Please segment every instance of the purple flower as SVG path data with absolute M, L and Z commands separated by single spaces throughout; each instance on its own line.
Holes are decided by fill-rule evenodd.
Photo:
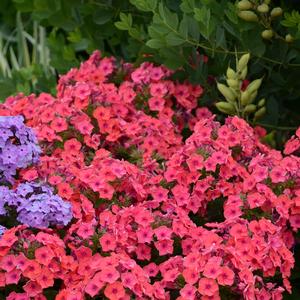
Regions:
M 72 217 L 72 213 L 71 204 L 65 201 L 59 196 L 54 194 L 53 189 L 49 186 L 41 183 L 27 182 L 19 185 L 16 191 L 17 198 L 21 198 L 20 204 L 17 208 L 18 215 L 17 220 L 21 223 L 26 224 L 32 227 L 41 228 L 58 225 L 60 226 L 67 225 L 71 221 Z
M 12 190 L 5 186 L 0 186 L 0 215 L 7 215 L 7 212 L 5 208 L 5 205 L 13 207 L 16 207 L 20 205 L 21 203 L 21 198 Z
M 1 225 L 0 226 L 0 236 L 4 235 L 3 234 L 7 229 L 7 228 Z
M 0 119 L 0 183 L 13 183 L 17 170 L 21 168 L 25 168 L 32 164 L 37 163 L 41 152 L 40 148 L 39 148 L 37 139 L 32 129 L 28 127 L 24 124 L 24 120 L 22 116 L 1 116 Z

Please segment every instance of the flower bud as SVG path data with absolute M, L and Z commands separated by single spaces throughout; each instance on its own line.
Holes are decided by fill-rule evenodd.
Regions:
M 282 15 L 283 11 L 280 7 L 276 7 L 272 9 L 271 13 L 271 17 L 274 18 L 278 17 Z
M 263 117 L 266 112 L 266 107 L 264 106 L 260 108 L 254 115 L 254 120 L 256 120 L 262 117 Z
M 244 91 L 242 91 L 241 94 L 241 104 L 244 106 L 248 104 L 249 104 L 249 102 L 251 94 L 246 90 Z
M 244 80 L 246 78 L 248 70 L 248 69 L 247 65 L 246 67 L 243 67 L 245 68 L 238 73 L 240 74 L 239 77 L 240 79 Z
M 227 78 L 230 79 L 236 79 L 237 76 L 236 73 L 232 68 L 228 67 L 226 74 Z
M 251 94 L 252 93 L 258 90 L 261 85 L 262 81 L 262 79 L 257 79 L 253 81 L 248 85 L 248 86 L 246 90 Z
M 265 102 L 265 98 L 261 98 L 263 99 L 260 99 L 258 103 L 258 107 L 260 107 L 264 106 L 266 101 Z
M 287 34 L 285 37 L 286 42 L 289 43 L 293 42 L 294 40 L 294 39 L 291 34 Z
M 255 91 L 250 94 L 249 101 L 248 103 L 252 103 L 255 99 L 257 97 L 258 91 L 257 90 Z
M 250 54 L 248 53 L 246 54 L 245 54 L 239 59 L 237 69 L 239 70 L 237 71 L 242 71 L 247 65 L 250 58 Z
M 223 84 L 219 83 L 217 83 L 217 87 L 218 89 L 228 102 L 235 102 L 236 98 L 236 96 L 234 92 L 228 87 Z
M 257 16 L 254 12 L 247 10 L 243 11 L 240 11 L 238 14 L 239 17 L 244 20 L 250 22 L 256 22 L 258 21 L 258 17 Z
M 267 13 L 269 10 L 269 6 L 266 4 L 264 3 L 262 4 L 257 7 L 257 11 L 260 13 Z
M 252 104 L 248 104 L 244 109 L 244 112 L 247 113 L 251 113 L 255 112 L 257 108 L 256 105 Z
M 227 79 L 226 81 L 229 87 L 231 87 L 233 89 L 238 89 L 239 87 L 239 80 L 233 79 Z
M 273 36 L 273 31 L 271 30 L 266 30 L 262 31 L 261 35 L 263 39 L 270 40 Z
M 238 9 L 243 10 L 248 10 L 252 8 L 253 6 L 251 2 L 247 0 L 243 0 L 239 1 L 237 5 Z
M 216 103 L 216 106 L 218 110 L 224 113 L 231 115 L 235 113 L 236 112 L 235 109 L 234 105 L 232 103 L 224 102 L 223 101 L 221 102 Z

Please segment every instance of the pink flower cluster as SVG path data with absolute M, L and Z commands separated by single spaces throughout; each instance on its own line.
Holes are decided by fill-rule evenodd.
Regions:
M 53 290 L 57 300 L 83 300 L 88 296 L 114 300 L 138 299 L 219 300 L 224 292 L 243 299 L 280 300 L 284 290 L 291 291 L 289 279 L 294 263 L 292 248 L 294 244 L 294 234 L 300 227 L 300 158 L 291 154 L 299 143 L 299 134 L 287 143 L 285 155 L 262 144 L 256 132 L 242 119 L 230 116 L 222 126 L 206 108 L 198 108 L 198 100 L 203 91 L 201 87 L 172 81 L 172 71 L 146 62 L 136 68 L 129 64 L 118 65 L 114 58 L 102 58 L 97 51 L 77 69 L 73 69 L 59 80 L 56 99 L 48 94 L 10 97 L 0 108 L 0 115 L 24 115 L 27 123 L 37 133 L 43 153 L 40 164 L 21 172 L 21 179 L 32 180 L 39 177 L 54 185 L 62 198 L 72 203 L 74 222 L 64 230 L 49 229 L 33 231 L 23 225 L 6 231 L 0 241 L 0 285 L 6 292 L 13 283 L 21 289 L 9 293 L 7 300 L 46 299 L 46 291 Z

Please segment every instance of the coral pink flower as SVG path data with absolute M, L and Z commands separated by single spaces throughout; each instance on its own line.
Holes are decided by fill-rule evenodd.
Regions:
M 197 290 L 194 286 L 190 284 L 186 284 L 180 291 L 180 295 L 181 295 L 183 299 L 189 300 L 193 300 L 195 299 L 195 295 Z
M 16 269 L 13 270 L 5 273 L 5 282 L 7 285 L 12 284 L 17 284 L 19 282 L 21 275 L 21 271 L 20 271 Z
M 222 268 L 221 266 L 220 272 L 217 278 L 218 283 L 221 285 L 226 285 L 231 286 L 233 284 L 234 280 L 234 273 L 229 267 L 225 266 L 223 266 Z
M 43 265 L 47 266 L 50 262 L 54 256 L 54 252 L 49 247 L 45 246 L 43 247 L 37 248 L 35 251 L 35 257 L 37 262 Z
M 156 248 L 159 252 L 159 255 L 162 256 L 168 254 L 172 254 L 173 252 L 173 240 L 161 240 L 154 243 Z
M 23 287 L 24 291 L 26 292 L 28 296 L 33 297 L 38 295 L 42 290 L 42 288 L 37 282 L 33 281 L 28 281 Z
M 105 233 L 99 240 L 101 246 L 103 251 L 111 251 L 115 250 L 116 246 L 116 242 L 114 236 L 108 233 Z
M 119 282 L 113 282 L 115 283 L 108 284 L 105 289 L 104 291 L 104 295 L 110 300 L 118 300 L 125 296 L 125 291 L 123 285 Z
M 217 284 L 215 280 L 207 278 L 202 278 L 199 280 L 198 291 L 199 291 L 201 295 L 208 296 L 212 296 L 217 293 L 219 289 Z

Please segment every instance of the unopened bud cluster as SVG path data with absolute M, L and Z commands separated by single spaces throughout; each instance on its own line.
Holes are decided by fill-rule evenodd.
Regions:
M 264 115 L 266 111 L 265 102 L 264 98 L 259 100 L 257 104 L 253 103 L 257 96 L 258 90 L 262 83 L 262 79 L 257 79 L 253 81 L 248 85 L 246 89 L 242 90 L 242 85 L 247 75 L 248 69 L 248 62 L 250 58 L 250 54 L 244 54 L 238 61 L 235 71 L 229 66 L 226 73 L 226 81 L 227 85 L 221 83 L 217 83 L 217 87 L 220 92 L 224 97 L 226 101 L 217 102 L 216 106 L 218 110 L 224 113 L 231 115 L 236 115 L 241 116 L 247 118 L 250 114 L 254 114 L 254 120 L 258 119 Z
M 264 25 L 265 29 L 261 33 L 262 38 L 268 40 L 272 39 L 274 37 L 275 33 L 273 30 L 271 25 L 273 20 L 279 17 L 284 13 L 281 7 L 275 7 L 271 9 L 269 5 L 271 1 L 269 0 L 258 1 L 252 0 L 253 1 L 247 0 L 242 0 L 237 3 L 238 12 L 238 16 L 242 19 L 248 22 L 260 22 Z M 285 38 L 286 42 L 292 42 L 293 38 L 289 33 Z

